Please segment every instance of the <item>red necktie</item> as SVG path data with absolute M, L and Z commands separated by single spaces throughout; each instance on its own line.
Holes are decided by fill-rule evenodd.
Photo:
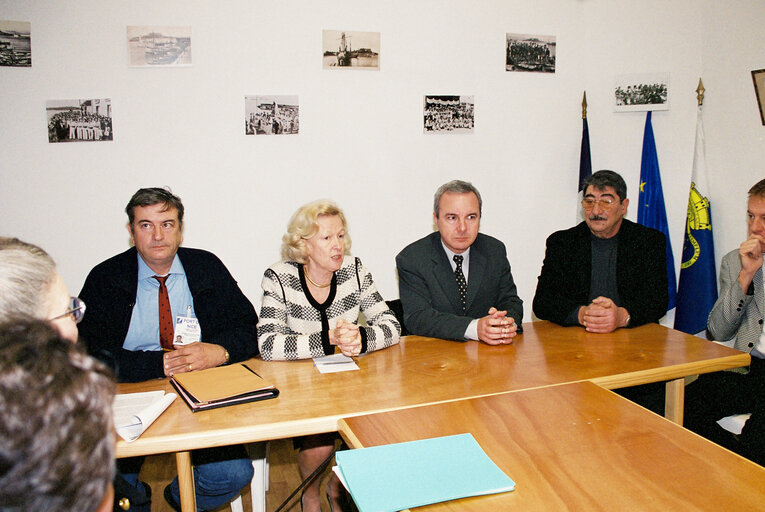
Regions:
M 154 275 L 153 277 L 159 282 L 158 302 L 159 320 L 159 335 L 161 347 L 167 350 L 173 350 L 173 331 L 174 333 L 172 314 L 168 292 L 165 282 L 170 275 L 162 277 Z

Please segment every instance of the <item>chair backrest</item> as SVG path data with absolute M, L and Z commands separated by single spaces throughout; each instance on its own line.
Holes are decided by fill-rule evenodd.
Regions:
M 401 326 L 401 335 L 404 336 L 410 334 L 406 328 L 404 322 L 404 316 L 403 307 L 400 299 L 393 300 L 389 300 L 385 301 L 388 307 L 394 314 Z

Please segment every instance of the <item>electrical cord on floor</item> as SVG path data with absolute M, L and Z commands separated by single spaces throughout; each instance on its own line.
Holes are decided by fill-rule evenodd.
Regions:
M 282 502 L 275 512 L 280 512 L 299 492 L 312 483 L 314 479 L 324 471 L 332 459 L 335 455 L 336 450 L 333 450 L 327 458 L 305 479 L 301 483 L 290 495 L 284 502 Z

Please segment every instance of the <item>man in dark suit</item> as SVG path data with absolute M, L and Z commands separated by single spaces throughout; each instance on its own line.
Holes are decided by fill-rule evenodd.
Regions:
M 80 334 L 90 353 L 113 367 L 120 382 L 135 382 L 214 367 L 247 359 L 257 353 L 256 312 L 222 262 L 214 254 L 198 249 L 181 248 L 184 209 L 180 198 L 163 188 L 138 189 L 127 205 L 128 229 L 134 247 L 99 264 L 89 273 L 79 297 L 88 304 L 88 318 L 80 324 Z M 252 465 L 242 446 L 196 450 L 192 453 L 197 504 L 202 511 L 216 509 L 237 496 L 242 487 L 248 484 L 253 474 Z M 140 489 L 137 477 L 143 458 L 119 459 L 118 464 L 127 481 Z M 179 495 L 177 478 L 165 488 L 164 498 L 178 511 Z M 182 338 L 193 342 L 180 346 L 174 345 L 176 326 L 192 325 Z M 178 323 L 179 316 L 188 319 Z
M 548 237 L 545 256 L 533 303 L 533 311 L 538 318 L 567 326 L 583 326 L 587 331 L 595 333 L 610 333 L 619 328 L 632 327 L 658 321 L 666 312 L 668 301 L 668 285 L 666 267 L 666 239 L 663 233 L 634 223 L 624 218 L 629 204 L 626 184 L 621 176 L 613 171 L 601 170 L 591 175 L 583 184 L 584 221 L 571 229 L 556 232 Z M 619 394 L 659 414 L 664 411 L 664 390 L 661 382 L 618 390 Z
M 687 387 L 685 427 L 762 465 L 765 461 L 765 335 L 763 329 L 763 316 L 765 312 L 765 281 L 763 277 L 763 265 L 765 249 L 765 179 L 750 188 L 747 208 L 748 236 L 737 248 L 722 257 L 719 296 L 709 315 L 707 326 L 708 339 L 726 341 L 735 339 L 734 347 L 751 355 L 751 364 L 748 372 L 724 371 L 701 375 L 697 380 Z M 736 436 L 721 428 L 716 422 L 725 416 L 752 413 L 745 423 L 740 435 Z
M 517 294 L 504 244 L 495 238 L 479 233 L 482 203 L 479 191 L 471 183 L 455 180 L 440 186 L 434 197 L 434 222 L 438 230 L 406 247 L 396 257 L 399 279 L 399 290 L 404 312 L 404 323 L 411 334 L 463 341 L 468 340 L 479 340 L 492 345 L 512 343 L 512 338 L 523 329 L 520 325 L 523 314 L 522 301 Z
M 564 325 L 580 325 L 590 332 L 607 333 L 622 327 L 631 327 L 658 321 L 666 312 L 668 300 L 665 248 L 667 239 L 661 232 L 634 223 L 624 218 L 629 202 L 626 196 L 626 184 L 620 175 L 612 171 L 602 170 L 591 175 L 583 184 L 585 221 L 572 228 L 554 233 L 547 239 L 545 258 L 533 303 L 533 311 L 538 318 Z

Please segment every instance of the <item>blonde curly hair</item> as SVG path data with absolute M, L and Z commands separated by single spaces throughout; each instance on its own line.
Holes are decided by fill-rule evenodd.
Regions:
M 341 221 L 346 232 L 344 238 L 345 254 L 350 254 L 351 240 L 348 231 L 346 219 L 342 211 L 334 202 L 327 200 L 318 200 L 302 206 L 292 215 L 288 225 L 287 231 L 282 238 L 281 257 L 286 261 L 293 261 L 303 264 L 307 263 L 308 250 L 304 241 L 315 235 L 319 228 L 317 219 L 321 216 L 338 216 Z

